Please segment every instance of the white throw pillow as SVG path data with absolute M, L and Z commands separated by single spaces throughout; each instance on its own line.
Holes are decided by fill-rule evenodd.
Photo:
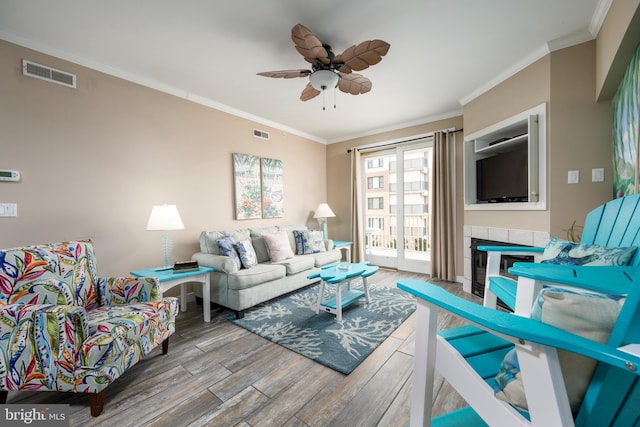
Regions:
M 310 243 L 312 253 L 318 253 L 326 251 L 324 239 L 322 231 L 309 231 L 309 245 Z
M 295 257 L 289 241 L 286 231 L 281 231 L 276 233 L 267 233 L 262 235 L 263 238 L 268 251 L 271 262 L 278 262 Z

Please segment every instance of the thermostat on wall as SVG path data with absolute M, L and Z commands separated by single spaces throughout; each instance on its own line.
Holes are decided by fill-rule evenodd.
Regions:
M 20 179 L 20 173 L 17 171 L 0 169 L 0 181 L 19 181 Z

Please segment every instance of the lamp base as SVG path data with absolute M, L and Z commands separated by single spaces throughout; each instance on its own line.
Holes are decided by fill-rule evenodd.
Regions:
M 172 249 L 172 241 L 170 236 L 167 232 L 161 235 L 161 240 L 163 249 L 164 261 L 164 265 L 155 271 L 167 270 L 173 267 L 170 262 L 171 255 Z
M 324 240 L 328 240 L 327 222 L 325 218 L 322 218 L 321 222 L 321 226 Z

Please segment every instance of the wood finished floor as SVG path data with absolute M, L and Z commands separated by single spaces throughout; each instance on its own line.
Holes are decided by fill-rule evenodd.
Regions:
M 81 393 L 33 392 L 9 393 L 7 403 L 70 404 L 70 426 L 151 426 L 155 427 L 196 426 L 284 426 L 295 427 L 318 426 L 408 426 L 414 347 L 415 314 L 410 317 L 361 364 L 348 376 L 343 375 L 249 332 L 225 320 L 230 311 L 218 307 L 211 310 L 211 323 L 203 323 L 202 307 L 190 302 L 187 313 L 180 312 L 176 321 L 176 332 L 170 337 L 169 354 L 163 356 L 158 347 L 107 388 L 104 413 L 96 419 L 90 416 L 88 396 Z M 435 414 L 447 412 L 465 404 L 441 378 L 436 385 Z M 381 270 L 369 281 L 392 286 L 401 278 L 428 279 L 425 275 Z M 461 284 L 439 283 L 452 292 L 472 300 L 478 299 L 463 292 Z M 440 315 L 441 328 L 458 324 L 458 319 L 447 315 Z

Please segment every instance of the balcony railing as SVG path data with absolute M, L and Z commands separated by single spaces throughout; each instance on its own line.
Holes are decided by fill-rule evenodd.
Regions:
M 429 190 L 429 186 L 428 182 L 424 181 L 414 181 L 410 182 L 404 182 L 404 193 L 411 192 L 420 192 Z M 389 193 L 397 193 L 397 183 L 389 183 Z
M 369 229 L 366 234 L 365 241 L 366 252 L 373 255 L 390 256 L 394 256 L 398 247 L 398 241 L 397 236 L 384 231 L 373 231 Z M 409 233 L 409 230 L 406 230 L 404 238 L 404 248 L 405 258 L 425 260 L 429 260 L 431 252 L 429 234 L 429 230 L 426 234 L 414 235 Z

